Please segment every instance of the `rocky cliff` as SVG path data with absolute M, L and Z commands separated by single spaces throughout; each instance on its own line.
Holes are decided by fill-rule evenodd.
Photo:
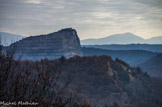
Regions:
M 54 59 L 58 58 L 62 56 L 64 56 L 67 58 L 77 55 L 82 55 L 81 47 L 80 45 L 80 41 L 77 34 L 76 30 L 75 30 L 71 28 L 65 28 L 67 29 L 63 29 L 57 32 L 52 33 L 45 35 L 33 36 L 25 38 L 19 41 L 12 44 L 7 48 L 10 50 L 16 50 L 15 55 L 15 57 L 16 59 L 20 57 L 21 55 L 21 59 L 24 60 L 38 60 L 46 58 L 50 59 Z

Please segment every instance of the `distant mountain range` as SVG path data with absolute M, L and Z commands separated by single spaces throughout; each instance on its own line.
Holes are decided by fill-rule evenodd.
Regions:
M 162 78 L 162 53 L 160 54 L 159 54 L 143 62 L 138 65 L 139 66 L 144 70 L 147 72 L 148 72 L 149 75 L 156 77 Z
M 144 39 L 131 33 L 125 33 L 121 34 L 117 34 L 108 36 L 103 38 L 95 39 L 91 38 L 93 39 L 89 39 L 81 40 L 81 45 L 97 45 L 112 44 L 138 44 L 138 43 L 143 44 L 162 44 L 162 36 L 154 37 L 153 37 L 149 39 Z M 25 37 L 20 35 L 3 32 L 0 32 L 1 42 L 3 43 L 0 43 L 4 46 L 9 46 L 10 44 L 22 39 L 22 38 L 26 38 Z
M 24 38 L 26 38 L 24 36 L 13 34 L 4 32 L 0 32 L 0 37 L 1 45 L 5 46 L 9 46 L 11 44 Z
M 114 60 L 115 59 L 117 58 L 122 60 L 126 62 L 132 66 L 136 66 L 141 63 L 151 58 L 152 57 L 157 55 L 157 53 L 149 51 L 141 50 L 110 50 L 95 48 L 85 48 L 83 47 L 82 49 L 84 57 L 85 56 L 91 56 L 98 55 L 96 56 L 105 55 L 111 56 Z
M 162 52 L 162 44 L 114 44 L 110 45 L 82 45 L 82 47 L 93 48 L 97 48 L 109 50 L 143 50 L 155 52 Z
M 108 36 L 103 38 L 95 39 L 89 39 L 81 40 L 81 45 L 96 45 L 111 44 L 130 44 L 134 43 L 135 44 L 139 43 L 144 44 L 162 44 L 162 36 L 155 37 L 148 39 L 144 39 L 131 33 L 124 33 L 122 34 L 117 34 Z

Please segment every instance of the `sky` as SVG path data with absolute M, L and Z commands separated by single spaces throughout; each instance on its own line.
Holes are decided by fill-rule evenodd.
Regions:
M 128 32 L 132 33 L 146 39 L 157 36 L 162 36 L 162 0 L 0 0 L 0 31 L 5 32 L 17 34 L 27 36 L 31 36 L 50 33 L 55 32 L 63 28 L 67 28 L 71 27 L 77 30 L 79 37 L 81 40 L 89 38 L 99 38 L 108 36 L 114 34 L 118 34 Z

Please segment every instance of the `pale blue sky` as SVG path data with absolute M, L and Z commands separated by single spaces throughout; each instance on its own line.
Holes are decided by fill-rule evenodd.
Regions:
M 129 32 L 133 33 L 144 38 L 148 38 L 156 36 L 162 36 L 162 0 L 0 0 L 0 31 L 18 34 L 27 36 L 34 35 L 44 34 L 56 31 L 67 27 L 71 27 L 77 30 L 80 39 L 93 38 L 98 38 L 108 36 L 108 35 Z

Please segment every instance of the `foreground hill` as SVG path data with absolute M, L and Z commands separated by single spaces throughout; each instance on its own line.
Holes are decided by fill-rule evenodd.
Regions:
M 149 74 L 155 77 L 157 77 L 162 78 L 162 53 L 160 54 L 159 54 L 151 58 L 146 61 L 145 61 L 142 63 L 138 65 Z
M 0 37 L 1 45 L 5 46 L 9 46 L 11 44 L 24 38 L 26 38 L 24 36 L 13 34 L 4 32 L 0 32 Z
M 144 44 L 142 43 L 151 44 L 162 44 L 162 36 L 155 37 L 148 39 L 144 39 L 131 33 L 125 33 L 121 34 L 116 34 L 108 36 L 103 38 L 93 39 L 89 39 L 81 40 L 81 44 L 84 45 L 96 45 L 111 44 L 133 44 L 131 43 L 138 44 L 136 43 Z
M 155 52 L 162 52 L 162 45 L 160 44 L 151 44 L 153 45 L 149 44 L 128 44 L 124 45 L 118 44 L 120 45 L 116 44 L 111 44 L 113 45 L 82 45 L 82 47 L 88 47 L 97 48 L 111 50 L 143 50 Z
M 96 56 L 103 55 L 108 55 L 112 57 L 113 59 L 118 58 L 126 62 L 132 66 L 136 66 L 140 63 L 145 61 L 158 54 L 153 52 L 142 50 L 110 50 L 95 48 L 82 48 L 83 54 L 85 56 L 89 56 L 98 55 Z
M 76 55 L 82 55 L 82 53 L 80 43 L 76 30 L 75 30 L 71 28 L 66 28 L 68 29 L 63 29 L 57 32 L 51 33 L 46 35 L 34 36 L 28 37 L 21 40 L 12 44 L 7 48 L 10 50 L 16 50 L 15 55 L 15 57 L 16 59 L 20 57 L 21 55 L 21 59 L 24 60 L 38 60 L 46 58 L 51 59 L 55 59 L 60 57 L 63 56 L 68 57 L 66 58 Z
M 0 100 L 5 101 L 32 101 L 39 102 L 39 106 L 64 107 L 94 107 L 92 106 L 72 106 L 74 103 L 71 102 L 80 103 L 87 102 L 97 107 L 101 107 L 105 105 L 117 105 L 120 107 L 126 106 L 143 107 L 162 107 L 162 98 L 161 86 L 161 82 L 156 80 L 152 80 L 148 75 L 140 70 L 140 68 L 132 68 L 126 63 L 122 61 L 117 59 L 114 61 L 111 57 L 107 56 L 103 56 L 83 57 L 76 56 L 69 59 L 62 58 L 55 60 L 47 60 L 47 59 L 35 62 L 31 61 L 14 61 L 8 58 L 1 57 L 0 63 L 1 63 L 0 71 L 1 75 Z M 9 76 L 11 78 L 5 78 Z M 57 106 L 61 104 L 63 106 Z M 70 99 L 66 99 L 70 97 Z

